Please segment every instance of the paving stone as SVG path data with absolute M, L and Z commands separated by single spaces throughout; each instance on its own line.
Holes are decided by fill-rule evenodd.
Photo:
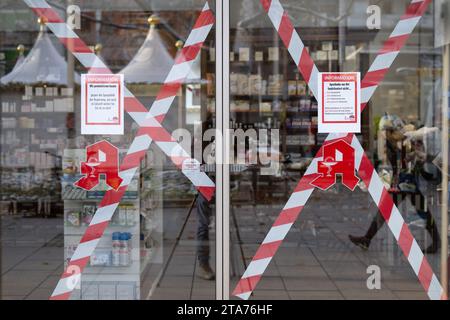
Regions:
M 342 295 L 341 295 L 339 291 L 289 291 L 288 293 L 290 297 L 291 300 L 342 300 L 344 299 Z

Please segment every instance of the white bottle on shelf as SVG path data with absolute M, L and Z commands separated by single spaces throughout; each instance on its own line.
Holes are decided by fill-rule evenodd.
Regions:
M 120 251 L 121 247 L 120 238 L 120 233 L 118 232 L 114 232 L 112 236 L 112 265 L 115 266 L 120 266 Z
M 120 242 L 120 255 L 119 253 L 120 259 L 120 266 L 128 266 L 129 264 L 130 259 L 129 255 L 128 236 L 128 234 L 126 233 L 120 233 L 120 238 L 119 236 Z

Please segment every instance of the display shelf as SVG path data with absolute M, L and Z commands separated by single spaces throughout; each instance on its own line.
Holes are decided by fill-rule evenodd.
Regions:
M 147 263 L 157 263 L 162 260 L 162 250 L 157 250 L 156 246 L 162 246 L 162 203 L 158 197 L 158 191 L 151 189 L 161 185 L 161 177 L 153 166 L 159 162 L 154 159 L 154 152 L 149 150 L 142 165 L 144 170 L 138 172 L 128 187 L 128 191 L 134 194 L 133 198 L 124 199 L 113 214 L 111 221 L 98 243 L 93 255 L 101 265 L 94 266 L 89 263 L 83 274 L 81 282 L 81 291 L 88 286 L 98 288 L 107 283 L 112 283 L 116 286 L 129 285 L 132 291 L 138 292 L 140 284 L 140 274 Z M 85 149 L 65 149 L 63 155 L 63 176 L 61 180 L 64 195 L 66 191 L 80 198 L 74 199 L 64 199 L 64 208 L 65 260 L 69 260 L 74 249 L 87 229 L 98 204 L 102 198 L 107 187 L 101 177 L 99 185 L 91 191 L 84 191 L 74 187 L 73 183 L 80 178 L 78 165 L 84 160 Z M 129 266 L 113 266 L 114 254 L 123 254 L 121 250 L 128 250 Z M 142 250 L 149 250 L 153 253 L 145 259 L 140 258 Z M 119 241 L 113 239 L 118 233 L 131 235 Z M 120 245 L 120 250 L 115 252 L 115 245 Z M 86 295 L 80 294 L 78 299 L 85 299 Z M 90 193 L 97 196 L 92 199 L 88 198 Z M 133 295 L 133 299 L 138 299 L 139 295 Z M 126 150 L 120 150 L 121 156 Z M 154 198 L 150 202 L 148 197 Z M 145 194 L 145 199 L 140 198 Z

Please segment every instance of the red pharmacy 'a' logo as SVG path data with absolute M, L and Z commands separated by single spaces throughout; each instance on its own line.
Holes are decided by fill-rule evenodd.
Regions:
M 329 144 L 328 144 L 323 147 L 323 160 L 318 162 L 318 166 L 317 171 L 320 176 L 313 180 L 310 184 L 323 190 L 328 189 L 336 183 L 336 177 L 338 174 L 342 176 L 342 184 L 351 190 L 354 190 L 360 179 L 355 174 L 355 151 L 353 147 L 344 140 L 338 140 Z
M 103 140 L 86 147 L 86 162 L 81 162 L 81 173 L 85 176 L 73 184 L 85 190 L 90 190 L 99 184 L 100 175 L 103 174 L 105 177 L 107 185 L 117 191 L 122 181 L 119 175 L 119 155 L 118 148 L 107 141 Z

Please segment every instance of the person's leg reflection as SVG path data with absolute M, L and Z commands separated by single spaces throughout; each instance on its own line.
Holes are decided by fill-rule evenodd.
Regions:
M 209 262 L 210 258 L 209 229 L 209 225 L 212 212 L 210 205 L 207 199 L 201 194 L 199 194 L 196 201 L 197 215 L 197 255 L 199 263 L 199 267 L 197 270 L 197 275 L 201 278 L 208 280 L 212 280 L 216 277 L 211 267 Z

